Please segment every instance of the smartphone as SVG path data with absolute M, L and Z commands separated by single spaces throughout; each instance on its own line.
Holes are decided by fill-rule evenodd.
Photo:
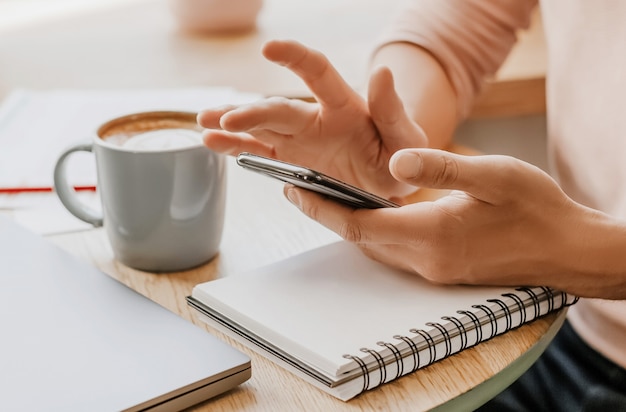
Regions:
M 237 164 L 243 167 L 277 179 L 284 182 L 325 195 L 333 199 L 356 208 L 367 208 L 371 209 L 400 206 L 397 204 L 349 184 L 306 167 L 301 166 L 244 152 L 239 154 L 236 158 Z

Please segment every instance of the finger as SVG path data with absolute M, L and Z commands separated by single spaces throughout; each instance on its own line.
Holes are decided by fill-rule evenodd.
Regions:
M 490 155 L 486 156 L 464 156 L 441 150 L 429 149 L 404 149 L 394 153 L 390 160 L 390 172 L 398 180 L 420 187 L 426 187 L 438 189 L 460 190 L 466 192 L 479 199 L 491 203 L 499 203 L 502 199 L 511 197 L 511 192 L 515 192 L 521 175 L 518 168 L 523 162 L 507 156 Z
M 344 106 L 356 93 L 343 79 L 324 54 L 318 51 L 309 48 L 295 41 L 285 41 L 276 40 L 266 43 L 262 51 L 264 56 L 269 60 L 286 67 L 295 73 L 306 83 L 318 102 L 330 108 L 338 108 Z
M 288 135 L 298 134 L 303 130 L 309 128 L 316 118 L 317 112 L 317 105 L 294 99 L 290 99 L 279 97 L 274 97 L 255 104 L 242 106 L 226 113 L 220 118 L 220 127 L 226 130 L 233 132 L 249 131 L 260 129 L 267 129 L 281 134 Z
M 244 133 L 233 133 L 211 130 L 206 130 L 203 135 L 204 144 L 210 149 L 220 153 L 235 156 L 242 152 L 248 152 L 267 157 L 275 157 L 273 146 L 262 142 Z
M 221 129 L 220 121 L 221 117 L 226 113 L 237 108 L 237 106 L 231 105 L 226 105 L 215 108 L 204 110 L 199 112 L 196 119 L 198 124 L 204 128 L 217 129 Z
M 399 208 L 361 209 L 356 209 L 310 191 L 294 187 L 293 185 L 285 185 L 285 194 L 290 201 L 300 209 L 303 213 L 348 241 L 362 245 L 369 244 L 393 244 L 398 245 L 407 244 L 418 245 L 437 231 L 437 224 L 439 220 L 433 217 L 437 212 L 432 202 L 419 203 Z M 407 228 L 407 222 L 411 222 L 411 229 Z
M 393 136 L 395 139 L 385 139 L 385 144 L 390 152 L 394 152 L 405 147 L 425 147 L 427 144 L 427 138 L 424 132 L 407 114 L 400 98 L 395 91 L 392 72 L 386 67 L 379 67 L 373 71 L 370 80 L 368 91 L 368 102 L 371 116 L 381 136 Z M 393 146 L 386 145 L 393 144 Z
M 277 151 L 280 146 L 282 153 L 286 152 L 297 151 L 301 148 L 291 144 L 292 135 L 286 135 L 269 130 L 265 129 L 255 129 L 257 130 L 252 130 L 245 133 L 235 133 L 238 134 L 246 134 L 255 139 L 259 141 L 263 144 L 268 146 L 272 146 Z

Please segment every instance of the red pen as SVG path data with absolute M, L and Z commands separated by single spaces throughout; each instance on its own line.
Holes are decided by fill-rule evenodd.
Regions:
M 33 193 L 52 192 L 55 190 L 51 187 L 14 187 L 12 188 L 0 188 L 0 194 L 10 194 L 29 193 Z M 74 186 L 75 191 L 95 191 L 97 186 L 90 185 L 92 186 Z

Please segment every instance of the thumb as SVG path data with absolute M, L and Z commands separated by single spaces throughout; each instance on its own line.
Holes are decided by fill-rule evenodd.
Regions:
M 393 154 L 389 163 L 389 170 L 396 180 L 420 187 L 427 187 L 437 189 L 460 190 L 468 193 L 481 200 L 491 203 L 497 203 L 506 193 L 510 194 L 520 182 L 516 177 L 523 162 L 507 156 L 490 155 L 482 156 L 464 156 L 441 150 L 431 149 L 403 149 Z

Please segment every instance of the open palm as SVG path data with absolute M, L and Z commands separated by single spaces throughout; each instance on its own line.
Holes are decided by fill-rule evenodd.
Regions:
M 208 129 L 205 133 L 205 143 L 211 149 L 232 155 L 245 151 L 294 163 L 305 165 L 386 197 L 396 195 L 406 190 L 406 185 L 395 180 L 388 171 L 388 161 L 394 152 L 404 147 L 423 147 L 427 141 L 420 127 L 407 116 L 400 100 L 394 90 L 391 72 L 385 68 L 378 69 L 371 76 L 367 101 L 348 85 L 323 54 L 294 41 L 271 41 L 264 46 L 263 53 L 267 59 L 290 69 L 306 83 L 315 98 L 315 103 L 279 97 L 271 97 L 248 105 L 222 107 L 203 111 L 198 116 L 198 123 Z

